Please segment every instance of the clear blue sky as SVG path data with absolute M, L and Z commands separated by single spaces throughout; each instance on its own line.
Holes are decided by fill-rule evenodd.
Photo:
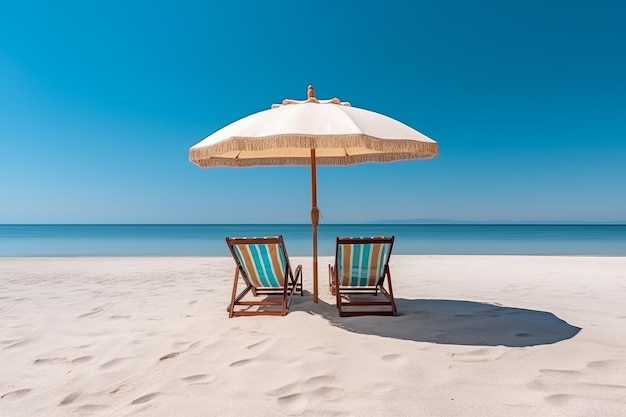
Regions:
M 234 223 L 309 222 L 310 173 L 306 167 L 200 169 L 188 161 L 188 149 L 218 128 L 287 98 L 305 98 L 307 84 L 314 84 L 318 98 L 336 98 L 399 119 L 439 142 L 441 156 L 433 160 L 318 168 L 319 203 L 325 223 L 415 218 L 484 221 L 626 221 L 626 1 L 499 1 L 219 1 L 47 1 L 5 0 L 0 3 L 0 223 Z M 369 185 L 354 179 L 371 177 Z

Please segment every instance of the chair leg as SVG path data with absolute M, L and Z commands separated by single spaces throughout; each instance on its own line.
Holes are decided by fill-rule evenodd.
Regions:
M 302 275 L 302 269 L 301 264 L 297 266 L 295 274 L 289 273 L 286 279 L 283 297 L 283 307 L 281 311 L 282 315 L 286 315 L 290 307 L 293 295 L 298 292 L 298 285 L 300 285 L 300 289 L 299 292 L 301 297 L 303 292 Z
M 239 275 L 239 270 L 240 269 L 236 268 L 234 279 L 232 294 L 231 298 L 231 302 L 227 310 L 228 310 L 229 314 L 229 318 L 232 318 L 233 316 L 235 302 L 237 291 L 237 287 Z
M 239 271 L 237 268 L 233 285 L 233 290 L 230 305 L 226 308 L 229 313 L 229 319 L 237 315 L 241 315 L 241 312 L 235 312 L 235 306 L 238 305 L 239 301 L 245 297 L 248 292 L 253 291 L 254 293 L 254 288 L 251 286 L 247 286 L 241 293 L 237 294 L 238 281 L 239 275 Z
M 335 287 L 336 302 L 336 306 L 338 310 L 339 314 L 339 316 L 342 316 L 343 314 L 342 306 L 341 299 L 342 301 L 340 290 L 340 288 L 337 284 Z
M 296 268 L 295 274 L 295 278 L 294 291 L 296 291 L 298 287 L 298 281 L 300 284 L 300 290 L 299 292 L 301 297 L 303 294 L 302 266 L 298 265 Z
M 336 295 L 336 281 L 334 267 L 331 265 L 329 265 L 329 289 L 332 295 Z
M 390 300 L 392 308 L 392 312 L 393 316 L 397 316 L 397 310 L 395 302 L 395 299 L 393 295 L 393 290 L 392 288 L 391 275 L 388 267 L 387 270 L 387 280 L 389 291 Z

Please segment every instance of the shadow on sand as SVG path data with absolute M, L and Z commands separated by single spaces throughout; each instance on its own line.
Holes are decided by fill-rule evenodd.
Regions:
M 365 316 L 355 317 L 339 317 L 336 307 L 321 301 L 310 313 L 323 316 L 334 326 L 353 332 L 412 341 L 459 345 L 525 347 L 551 344 L 570 339 L 582 329 L 571 325 L 548 312 L 511 307 L 506 307 L 495 304 L 458 300 L 422 299 L 408 299 L 396 298 L 399 315 L 395 317 Z

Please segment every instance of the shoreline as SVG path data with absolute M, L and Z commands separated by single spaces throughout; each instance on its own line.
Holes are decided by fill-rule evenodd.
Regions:
M 95 259 L 108 258 L 115 258 L 124 259 L 135 258 L 139 259 L 146 258 L 150 259 L 159 258 L 196 258 L 219 259 L 227 259 L 232 260 L 232 256 L 218 255 L 205 255 L 171 254 L 167 255 L 123 254 L 112 255 L 108 254 L 102 255 L 18 255 L 4 256 L 0 255 L 0 260 L 37 259 L 80 259 L 91 258 Z M 497 254 L 492 254 L 488 253 L 482 254 L 398 254 L 393 253 L 393 258 L 400 257 L 413 257 L 417 258 L 426 257 L 493 257 L 497 258 L 506 257 L 520 257 L 575 258 L 626 258 L 626 254 L 595 254 L 591 253 L 579 254 L 562 254 L 558 253 L 552 254 L 539 253 L 535 254 L 512 254 L 507 253 Z M 309 259 L 312 262 L 312 256 L 300 255 L 294 255 L 289 258 Z M 319 255 L 319 258 L 334 258 L 330 255 Z
M 626 289 L 626 256 L 392 255 L 390 266 L 400 316 L 339 318 L 326 284 L 326 266 L 334 257 L 320 256 L 320 304 L 311 302 L 311 257 L 291 256 L 292 265 L 303 264 L 305 296 L 295 296 L 288 316 L 227 318 L 226 308 L 232 288 L 234 261 L 228 257 L 187 256 L 73 257 L 0 257 L 0 368 L 0 409 L 11 416 L 120 415 L 291 415 L 310 416 L 459 415 L 470 416 L 585 415 L 622 416 L 626 410 L 626 314 L 622 308 Z

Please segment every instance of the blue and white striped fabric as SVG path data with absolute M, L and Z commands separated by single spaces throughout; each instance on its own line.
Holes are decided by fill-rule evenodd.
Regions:
M 234 251 L 248 278 L 253 286 L 259 288 L 280 288 L 284 287 L 286 268 L 287 263 L 285 258 L 284 251 L 280 244 L 276 243 L 272 244 L 243 244 L 233 245 Z
M 369 243 L 355 244 L 340 244 L 338 248 L 337 259 L 338 278 L 340 285 L 345 286 L 361 287 L 368 286 L 376 286 L 383 275 L 384 271 L 385 263 L 389 253 L 391 244 L 385 243 Z

